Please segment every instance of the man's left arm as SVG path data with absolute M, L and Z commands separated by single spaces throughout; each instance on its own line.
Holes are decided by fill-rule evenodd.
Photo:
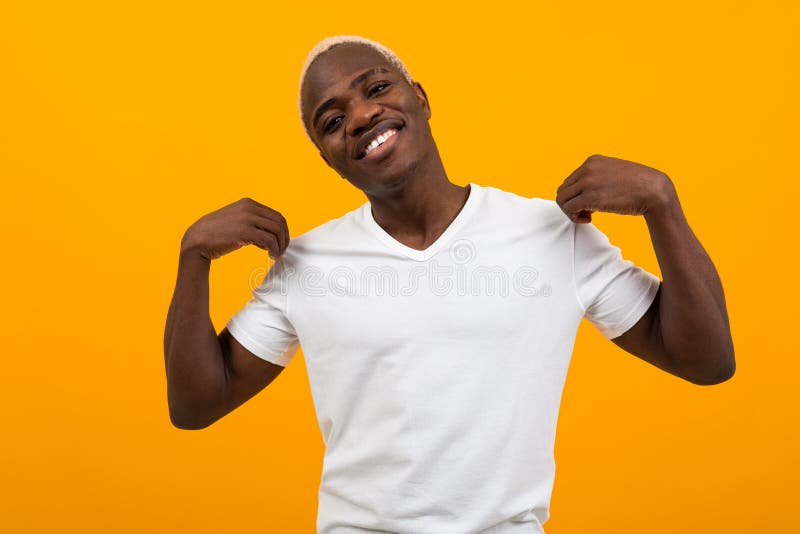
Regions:
M 595 211 L 644 216 L 662 275 L 662 281 L 652 305 L 635 325 L 612 341 L 628 352 L 666 371 L 699 385 L 717 384 L 730 378 L 735 372 L 734 350 L 722 284 L 711 260 L 690 228 L 682 210 L 672 181 L 665 173 L 637 163 L 610 157 L 595 155 L 589 158 L 565 180 L 558 190 L 556 201 L 564 212 L 576 223 L 591 223 L 591 213 Z

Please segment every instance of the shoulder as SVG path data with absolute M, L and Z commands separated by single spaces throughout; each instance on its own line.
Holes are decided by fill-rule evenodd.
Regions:
M 483 196 L 484 209 L 494 217 L 499 217 L 521 225 L 533 224 L 540 229 L 553 228 L 570 229 L 574 224 L 565 214 L 554 200 L 537 197 L 528 197 L 492 186 L 480 186 Z
M 357 219 L 361 216 L 364 204 L 338 217 L 321 224 L 293 238 L 292 241 L 298 244 L 307 245 L 337 237 L 352 232 L 356 227 L 358 223 Z
M 286 263 L 290 265 L 302 263 L 310 258 L 332 254 L 347 248 L 348 244 L 358 240 L 363 229 L 361 222 L 366 204 L 362 205 L 336 218 L 321 224 L 297 236 L 293 236 L 284 254 Z

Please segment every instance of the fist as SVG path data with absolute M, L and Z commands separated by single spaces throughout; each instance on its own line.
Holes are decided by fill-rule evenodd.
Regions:
M 597 211 L 631 215 L 644 215 L 653 210 L 659 209 L 667 205 L 676 198 L 675 191 L 671 181 L 666 174 L 658 170 L 635 162 L 599 155 L 592 155 L 579 167 L 568 176 L 557 190 L 556 202 L 570 219 L 577 223 L 591 223 L 591 213 Z
M 195 251 L 208 260 L 213 260 L 248 244 L 253 244 L 267 251 L 272 258 L 282 255 L 289 243 L 289 232 L 285 218 L 278 212 L 267 206 L 248 198 L 244 198 L 202 217 L 189 227 L 183 237 L 180 251 Z

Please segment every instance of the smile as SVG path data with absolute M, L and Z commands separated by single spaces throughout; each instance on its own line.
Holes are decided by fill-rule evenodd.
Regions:
M 390 128 L 390 129 L 384 132 L 379 135 L 371 142 L 367 146 L 364 152 L 364 157 L 370 154 L 373 150 L 382 145 L 388 139 L 396 134 L 398 132 L 394 128 Z
M 373 127 L 371 131 L 363 135 L 357 144 L 356 150 L 354 158 L 360 160 L 366 158 L 370 160 L 382 159 L 381 154 L 388 154 L 390 150 L 396 143 L 397 135 L 404 125 L 400 120 L 388 119 Z

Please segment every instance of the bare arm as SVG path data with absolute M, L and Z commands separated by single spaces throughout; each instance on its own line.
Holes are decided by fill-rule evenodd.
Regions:
M 691 230 L 682 211 L 674 186 L 667 175 L 657 170 L 637 163 L 610 157 L 596 155 L 589 158 L 565 180 L 559 188 L 557 200 L 563 211 L 577 223 L 591 222 L 592 211 L 599 211 L 644 216 L 663 277 L 657 296 L 650 308 L 634 326 L 613 341 L 623 349 L 664 370 L 698 385 L 716 384 L 729 379 L 735 372 L 734 350 L 722 285 L 713 263 Z
M 734 350 L 722 284 L 713 263 L 690 228 L 681 209 L 676 195 L 670 194 L 658 208 L 650 209 L 645 216 L 663 278 L 659 293 L 647 313 L 631 329 L 612 341 L 628 352 L 639 355 L 670 372 L 698 385 L 713 385 L 729 379 L 735 372 Z
M 280 214 L 249 199 L 244 199 L 201 218 L 187 231 L 182 240 L 175 291 L 167 315 L 164 338 L 164 345 L 168 406 L 171 421 L 177 428 L 200 429 L 208 426 L 246 401 L 276 378 L 283 368 L 258 357 L 240 345 L 225 329 L 217 335 L 209 315 L 209 273 L 212 260 L 240 247 L 251 243 L 268 250 L 274 258 L 282 254 L 288 244 L 288 228 Z

